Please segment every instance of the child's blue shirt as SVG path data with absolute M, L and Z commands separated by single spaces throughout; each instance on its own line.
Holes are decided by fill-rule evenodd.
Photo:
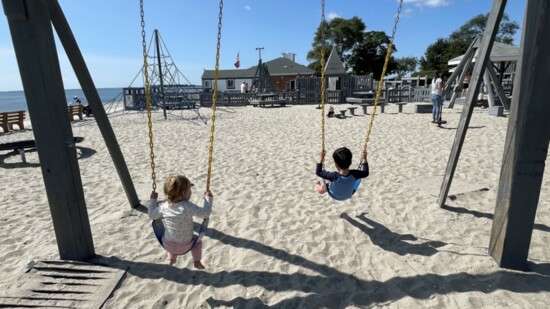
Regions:
M 317 163 L 316 170 L 316 174 L 320 177 L 327 180 L 331 181 L 327 188 L 327 192 L 333 199 L 341 201 L 351 198 L 355 191 L 355 184 L 358 179 L 364 178 L 369 175 L 369 168 L 368 163 L 361 164 L 361 170 L 350 170 L 348 176 L 343 176 L 337 172 L 328 172 L 324 170 L 322 164 Z

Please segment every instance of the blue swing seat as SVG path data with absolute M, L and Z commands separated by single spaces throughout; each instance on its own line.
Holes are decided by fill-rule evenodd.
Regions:
M 356 192 L 359 187 L 361 183 L 361 179 L 357 179 L 357 180 L 354 185 L 354 193 Z

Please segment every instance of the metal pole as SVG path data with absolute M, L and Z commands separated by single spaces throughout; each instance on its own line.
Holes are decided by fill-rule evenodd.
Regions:
M 262 57 L 261 59 L 261 50 L 265 49 L 263 48 L 265 47 L 259 47 L 255 49 L 259 51 L 259 59 L 261 62 Z
M 155 40 L 157 57 L 159 74 L 160 84 L 161 96 L 162 100 L 163 110 L 165 121 L 167 118 L 166 106 L 165 99 L 164 90 L 163 79 L 162 66 L 160 54 L 159 39 L 158 31 L 156 28 L 154 31 L 155 36 Z

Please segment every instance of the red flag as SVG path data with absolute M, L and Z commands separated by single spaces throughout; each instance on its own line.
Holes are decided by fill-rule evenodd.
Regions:
M 237 59 L 235 63 L 234 64 L 236 68 L 239 68 L 240 66 L 240 62 L 239 53 L 238 51 L 237 58 Z

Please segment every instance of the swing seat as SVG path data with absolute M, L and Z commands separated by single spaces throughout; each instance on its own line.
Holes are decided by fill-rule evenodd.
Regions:
M 162 219 L 152 220 L 152 225 L 153 231 L 160 245 L 164 247 L 162 242 L 162 238 L 165 232 L 165 229 L 163 224 Z
M 162 239 L 165 232 L 165 228 L 163 224 L 162 219 L 152 220 L 152 228 L 155 235 L 155 236 L 162 247 L 166 249 L 163 244 L 163 243 Z M 183 253 L 176 255 L 184 255 L 190 251 L 196 244 L 200 239 L 206 230 L 208 226 L 209 219 L 207 218 L 205 219 L 204 219 L 199 229 L 198 233 L 198 237 L 196 237 L 189 250 Z
M 330 197 L 336 200 L 343 201 L 349 199 L 351 199 L 355 193 L 358 189 L 361 183 L 361 179 L 357 179 L 354 184 L 353 189 L 352 195 L 347 198 L 343 199 L 336 199 L 332 194 L 328 193 Z
M 361 179 L 359 179 L 355 182 L 354 187 L 354 193 L 356 192 L 359 187 L 361 183 Z

